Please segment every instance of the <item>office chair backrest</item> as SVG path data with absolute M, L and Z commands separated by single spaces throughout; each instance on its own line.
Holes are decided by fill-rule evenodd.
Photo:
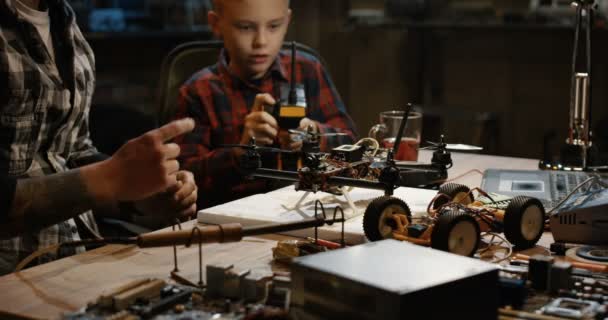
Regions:
M 223 46 L 223 42 L 218 40 L 210 40 L 206 41 L 194 41 L 181 44 L 172 50 L 165 58 L 162 65 L 159 86 L 159 98 L 158 125 L 160 126 L 170 121 L 175 116 L 179 91 L 180 87 L 196 72 L 205 67 L 215 64 L 218 60 L 219 54 Z M 296 47 L 297 51 L 310 54 L 316 57 L 325 67 L 325 62 L 314 49 L 302 44 L 296 43 Z M 289 49 L 291 43 L 287 42 L 283 44 L 283 49 Z

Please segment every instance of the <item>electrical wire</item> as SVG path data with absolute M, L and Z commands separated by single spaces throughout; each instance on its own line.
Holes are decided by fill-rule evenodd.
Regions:
M 481 258 L 481 256 L 492 248 L 494 243 L 494 239 L 497 238 L 502 240 L 495 245 L 502 246 L 504 243 L 506 250 L 507 248 L 507 253 L 504 257 L 500 258 L 496 258 L 489 262 L 494 263 L 499 263 L 503 261 L 508 260 L 513 254 L 513 245 L 504 237 L 496 233 L 492 232 L 483 232 L 481 235 L 481 239 L 486 237 L 491 236 L 489 241 L 487 247 L 477 250 L 476 254 L 479 254 Z
M 355 143 L 355 146 L 358 146 L 367 141 L 367 142 L 371 142 L 373 144 L 374 150 L 372 154 L 374 157 L 380 148 L 380 145 L 378 141 L 376 139 L 368 137 L 366 137 L 361 139 Z
M 445 179 L 445 180 L 441 182 L 446 183 L 451 182 L 453 181 L 463 177 L 472 173 L 476 173 L 480 175 L 483 175 L 483 172 L 477 169 L 471 169 L 466 172 L 459 175 L 455 177 L 449 179 Z
M 547 215 L 550 215 L 554 213 L 554 211 L 558 209 L 580 189 L 585 185 L 591 182 L 594 182 L 600 186 L 604 188 L 608 188 L 608 184 L 607 184 L 601 180 L 598 176 L 592 176 L 587 179 L 579 184 L 564 198 L 555 206 L 550 210 L 547 213 Z M 591 187 L 591 186 L 587 189 L 588 191 Z
M 37 250 L 19 262 L 19 263 L 16 267 L 14 272 L 18 272 L 28 265 L 35 259 L 45 254 L 55 254 L 62 247 L 75 247 L 87 245 L 96 245 L 119 244 L 136 244 L 137 238 L 135 237 L 118 237 L 114 238 L 86 239 L 82 240 L 72 241 L 56 244 L 46 247 Z

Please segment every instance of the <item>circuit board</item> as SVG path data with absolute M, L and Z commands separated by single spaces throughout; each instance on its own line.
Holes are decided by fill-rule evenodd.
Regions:
M 202 289 L 180 285 L 166 285 L 159 291 L 157 296 L 150 298 L 139 298 L 121 310 L 102 306 L 98 303 L 92 304 L 77 312 L 66 314 L 63 319 L 68 320 L 128 320 L 151 319 L 155 320 L 228 319 L 286 319 L 286 311 L 282 308 L 270 306 L 262 303 L 246 303 L 242 301 L 229 299 L 207 299 Z
M 500 194 L 494 193 L 488 193 L 489 197 L 491 197 L 491 199 L 485 196 L 481 195 L 478 196 L 476 200 L 481 202 L 485 206 L 497 209 L 504 210 L 506 209 L 512 197 Z

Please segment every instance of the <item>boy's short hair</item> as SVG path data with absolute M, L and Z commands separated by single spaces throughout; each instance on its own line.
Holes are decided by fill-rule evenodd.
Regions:
M 222 8 L 224 0 L 212 0 L 213 8 L 213 10 L 219 13 L 219 11 L 220 13 Z M 290 0 L 288 0 L 288 7 L 290 4 Z

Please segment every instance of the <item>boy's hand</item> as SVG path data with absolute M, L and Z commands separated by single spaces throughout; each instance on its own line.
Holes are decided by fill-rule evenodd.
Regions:
M 299 139 L 293 139 L 291 134 L 285 130 L 281 130 L 279 134 L 279 142 L 282 149 L 295 150 L 300 150 L 302 146 L 302 140 L 306 137 L 296 137 Z M 312 126 L 312 132 L 316 134 L 319 130 L 317 122 L 314 121 L 308 118 L 303 118 L 300 122 L 299 128 L 298 129 L 302 131 L 308 132 L 309 127 Z
M 166 191 L 152 196 L 140 201 L 134 203 L 137 210 L 149 216 L 157 216 L 164 224 L 173 222 L 176 217 L 181 220 L 189 218 L 195 215 L 196 213 L 197 187 L 192 173 L 188 171 L 178 171 L 176 175 L 177 182 Z
M 269 145 L 273 143 L 279 129 L 277 121 L 267 112 L 263 111 L 263 107 L 266 105 L 274 105 L 276 102 L 274 98 L 269 94 L 257 94 L 250 113 L 246 117 L 242 137 L 240 143 L 243 144 L 248 144 L 251 138 L 255 138 L 257 144 L 264 145 Z
M 165 191 L 177 184 L 180 174 L 178 176 L 179 164 L 176 158 L 180 152 L 179 146 L 174 143 L 166 143 L 175 137 L 191 131 L 194 127 L 194 121 L 190 119 L 182 119 L 170 123 L 160 128 L 148 132 L 126 143 L 110 158 L 97 164 L 83 168 L 83 174 L 87 175 L 87 187 L 99 201 L 135 201 L 143 199 L 157 193 Z
M 299 128 L 301 131 L 305 131 L 308 132 L 310 126 L 311 128 L 312 126 L 312 132 L 315 133 L 319 132 L 319 130 L 318 123 L 315 121 L 305 117 L 300 122 Z

